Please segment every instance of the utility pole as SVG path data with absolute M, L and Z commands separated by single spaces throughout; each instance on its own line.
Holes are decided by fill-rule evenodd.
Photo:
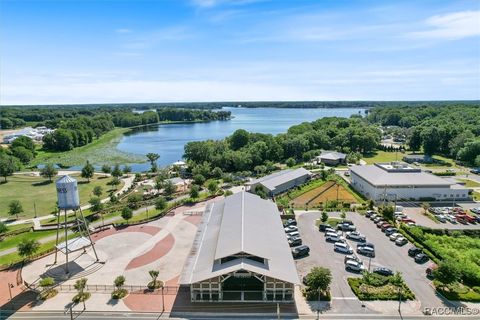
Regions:
M 398 289 L 399 296 L 398 294 L 399 303 L 398 307 L 398 311 L 401 315 L 401 292 L 402 288 L 400 286 Z
M 36 204 L 35 200 L 33 204 L 34 208 L 34 218 L 37 218 Z

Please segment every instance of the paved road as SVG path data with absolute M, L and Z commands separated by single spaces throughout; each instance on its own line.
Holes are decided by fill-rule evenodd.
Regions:
M 347 218 L 353 221 L 359 231 L 367 236 L 367 240 L 375 244 L 376 248 L 376 256 L 371 262 L 371 268 L 378 266 L 385 266 L 401 272 L 407 284 L 421 303 L 419 310 L 424 308 L 461 306 L 461 303 L 452 303 L 437 295 L 430 281 L 425 276 L 425 271 L 429 264 L 418 265 L 408 255 L 409 244 L 399 247 L 389 240 L 371 220 L 355 213 L 349 213 Z M 332 309 L 340 308 L 342 313 L 357 313 L 362 314 L 370 312 L 361 307 L 361 303 L 355 296 L 346 282 L 346 278 L 356 275 L 344 270 L 343 255 L 333 251 L 333 245 L 325 241 L 323 236 L 314 225 L 315 220 L 321 216 L 319 212 L 302 213 L 298 218 L 299 229 L 303 240 L 311 249 L 309 257 L 298 260 L 297 265 L 302 275 L 307 274 L 311 267 L 317 265 L 329 267 L 333 274 L 332 289 L 333 298 Z M 368 258 L 360 256 L 364 263 L 368 268 Z M 352 248 L 356 248 L 356 242 L 349 241 Z

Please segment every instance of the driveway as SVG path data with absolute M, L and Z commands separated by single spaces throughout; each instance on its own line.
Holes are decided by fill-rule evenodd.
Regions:
M 406 283 L 415 294 L 420 303 L 417 308 L 419 311 L 426 307 L 440 307 L 457 305 L 441 298 L 435 291 L 430 280 L 424 275 L 429 263 L 421 265 L 417 264 L 408 255 L 409 244 L 399 247 L 389 240 L 371 220 L 355 213 L 349 213 L 346 218 L 353 221 L 359 231 L 367 236 L 367 241 L 375 243 L 376 257 L 371 260 L 371 268 L 378 266 L 384 266 L 396 271 L 401 272 Z M 339 308 L 338 312 L 349 313 L 359 312 L 364 313 L 375 312 L 362 307 L 362 303 L 355 297 L 346 280 L 349 277 L 358 275 L 345 271 L 343 259 L 345 255 L 333 252 L 333 244 L 327 243 L 322 235 L 314 225 L 316 219 L 320 218 L 320 212 L 304 212 L 297 217 L 299 229 L 304 243 L 310 247 L 310 256 L 297 261 L 297 267 L 301 275 L 306 275 L 313 266 L 326 266 L 332 271 L 333 279 L 331 287 L 332 293 L 332 312 Z M 360 256 L 366 267 L 368 267 L 368 258 Z M 349 244 L 355 250 L 356 242 L 348 240 Z

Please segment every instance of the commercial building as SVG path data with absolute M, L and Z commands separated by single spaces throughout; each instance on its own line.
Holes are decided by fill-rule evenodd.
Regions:
M 35 128 L 29 127 L 27 127 L 8 135 L 5 135 L 3 139 L 3 143 L 7 144 L 11 144 L 17 138 L 22 136 L 26 136 L 36 141 L 42 141 L 44 135 L 45 135 L 54 131 L 54 129 L 50 129 L 46 127 L 39 127 Z
M 282 193 L 290 189 L 298 186 L 303 184 L 308 181 L 311 177 L 311 172 L 303 168 L 299 168 L 297 169 L 289 169 L 276 172 L 258 179 L 253 180 L 246 184 L 247 189 L 254 193 L 257 187 L 257 186 L 261 186 L 267 194 L 267 195 L 272 196 Z
M 355 189 L 366 197 L 373 200 L 395 199 L 400 200 L 414 200 L 418 201 L 427 200 L 460 200 L 469 198 L 469 189 L 453 182 L 423 171 L 421 169 L 411 167 L 405 163 L 399 162 L 394 162 L 390 163 L 377 163 L 373 165 L 357 166 L 350 167 L 351 179 L 351 184 Z
M 334 151 L 322 151 L 320 155 L 316 157 L 315 156 L 314 162 L 319 163 L 323 163 L 327 165 L 331 165 L 346 164 L 346 159 L 347 155 L 346 154 Z
M 299 284 L 298 275 L 284 231 L 277 206 L 269 200 L 264 200 L 253 194 L 242 191 L 210 204 L 206 208 L 193 245 L 180 279 L 180 285 L 188 285 L 190 289 L 192 302 L 292 302 L 294 298 L 294 285 Z

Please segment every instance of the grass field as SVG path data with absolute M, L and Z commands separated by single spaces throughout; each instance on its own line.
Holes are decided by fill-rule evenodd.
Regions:
M 78 165 L 84 165 L 87 160 L 96 165 L 101 164 L 115 164 L 136 163 L 145 162 L 146 158 L 142 156 L 119 151 L 116 147 L 118 143 L 121 139 L 124 133 L 130 129 L 124 128 L 117 128 L 100 137 L 99 139 L 87 145 L 64 152 L 48 152 L 41 150 L 38 151 L 38 156 L 29 164 L 33 166 L 40 164 L 48 164 L 46 163 L 57 164 L 67 167 Z
M 56 234 L 56 230 L 50 230 L 46 231 L 34 231 L 23 233 L 13 236 L 6 237 L 6 239 L 0 242 L 1 244 L 1 250 L 4 250 L 16 247 L 22 240 L 36 240 L 38 241 L 39 239 L 54 235 Z
M 457 180 L 461 181 L 465 183 L 465 187 L 469 188 L 480 187 L 480 183 L 477 182 L 472 180 L 466 179 L 459 179 Z
M 315 207 L 325 203 L 328 201 L 337 200 L 341 202 L 353 203 L 357 201 L 355 197 L 343 186 L 340 184 L 338 184 L 334 181 L 328 181 L 320 186 L 316 188 L 306 192 L 295 198 L 293 200 L 294 207 Z
M 11 200 L 19 200 L 21 203 L 25 212 L 19 215 L 19 219 L 34 217 L 34 201 L 36 206 L 37 215 L 40 216 L 51 214 L 54 210 L 56 205 L 56 192 L 54 183 L 45 183 L 49 181 L 41 177 L 22 175 L 15 175 L 8 178 L 8 182 L 0 185 L 0 217 L 9 217 L 8 210 L 8 206 Z M 95 186 L 101 186 L 103 190 L 103 197 L 106 197 L 107 191 L 112 188 L 106 184 L 111 180 L 107 178 L 101 178 L 97 175 L 88 183 L 77 174 L 72 174 L 72 176 L 77 178 L 79 182 L 79 192 L 81 204 L 87 204 L 91 196 L 91 192 Z M 121 185 L 117 187 L 121 189 Z
M 379 151 L 375 151 L 375 152 L 368 154 L 364 155 L 362 159 L 368 163 L 366 164 L 371 164 L 379 162 L 401 161 L 405 153 L 399 152 L 391 152 Z

